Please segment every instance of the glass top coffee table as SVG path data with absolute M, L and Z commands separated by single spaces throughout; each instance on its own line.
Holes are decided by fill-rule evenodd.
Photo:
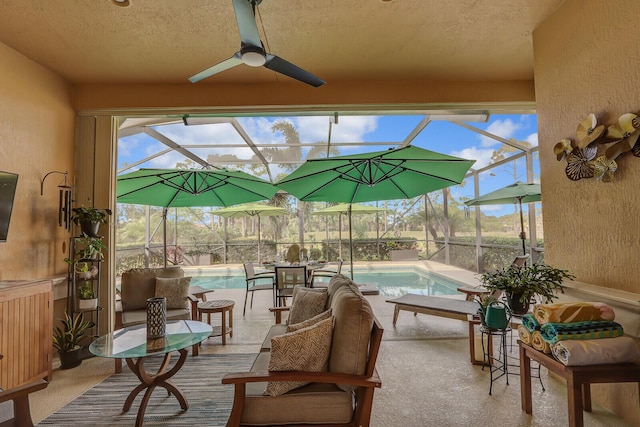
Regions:
M 91 343 L 89 349 L 92 354 L 101 357 L 125 359 L 129 367 L 142 383 L 132 390 L 124 403 L 123 412 L 128 412 L 135 398 L 142 390 L 146 390 L 138 411 L 135 426 L 142 426 L 144 415 L 150 397 L 155 387 L 162 387 L 175 396 L 183 410 L 188 410 L 188 403 L 181 391 L 169 379 L 178 372 L 185 363 L 188 352 L 185 348 L 199 343 L 206 339 L 212 333 L 212 327 L 206 323 L 188 320 L 166 322 L 166 335 L 162 338 L 147 340 L 145 324 L 124 328 L 100 337 Z M 146 358 L 156 355 L 165 355 L 155 375 L 146 371 L 144 365 Z M 179 358 L 171 369 L 167 370 L 171 359 L 171 354 L 175 351 L 179 352 Z

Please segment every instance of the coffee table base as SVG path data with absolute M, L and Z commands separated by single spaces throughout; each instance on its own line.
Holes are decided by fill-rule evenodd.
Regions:
M 141 383 L 131 391 L 124 404 L 123 408 L 123 412 L 128 412 L 131 408 L 133 401 L 142 390 L 146 390 L 139 407 L 135 425 L 137 427 L 142 426 L 146 409 L 153 390 L 157 387 L 161 387 L 167 390 L 168 394 L 173 394 L 180 404 L 183 411 L 188 409 L 189 405 L 185 397 L 182 393 L 169 379 L 178 372 L 184 364 L 186 360 L 188 352 L 186 349 L 179 349 L 180 356 L 178 360 L 170 370 L 166 371 L 171 359 L 171 353 L 165 354 L 161 365 L 155 374 L 148 373 L 144 368 L 145 357 L 135 359 L 129 358 L 126 359 L 127 364 L 133 373 L 137 376 Z

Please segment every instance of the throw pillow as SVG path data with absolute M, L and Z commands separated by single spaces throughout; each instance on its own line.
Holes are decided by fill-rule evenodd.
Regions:
M 287 325 L 286 332 L 292 332 L 308 327 L 312 326 L 319 322 L 328 318 L 332 317 L 332 310 L 331 308 L 309 319 L 299 323 L 291 324 Z
M 191 277 L 173 278 L 162 278 L 158 277 L 156 280 L 155 297 L 166 297 L 166 305 L 167 309 L 189 309 L 189 305 L 188 296 Z
M 326 371 L 331 345 L 331 340 L 333 324 L 333 318 L 328 318 L 309 327 L 293 332 L 273 337 L 271 341 L 271 350 L 268 371 L 288 371 L 321 372 Z M 275 382 L 268 382 L 264 394 L 271 396 L 277 396 L 299 387 L 306 385 L 309 382 L 285 382 L 277 381 Z
M 293 290 L 292 304 L 289 315 L 288 322 L 290 324 L 300 323 L 313 317 L 325 311 L 328 294 L 326 289 L 315 289 L 296 286 Z

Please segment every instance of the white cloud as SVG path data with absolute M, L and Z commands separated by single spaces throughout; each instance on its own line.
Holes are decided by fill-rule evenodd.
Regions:
M 493 122 L 487 127 L 486 132 L 496 135 L 505 139 L 512 138 L 515 132 L 521 128 L 521 124 L 514 123 L 510 118 L 505 120 L 497 120 Z M 491 147 L 498 144 L 501 144 L 501 142 L 495 139 L 483 135 L 480 136 L 481 146 L 484 147 Z
M 533 146 L 538 146 L 538 133 L 536 132 L 537 133 L 533 133 L 527 136 L 525 140 Z
M 493 149 L 480 149 L 476 147 L 470 147 L 459 151 L 455 151 L 451 153 L 451 155 L 467 159 L 477 161 L 473 164 L 472 168 L 479 169 L 491 163 L 491 157 L 494 151 Z

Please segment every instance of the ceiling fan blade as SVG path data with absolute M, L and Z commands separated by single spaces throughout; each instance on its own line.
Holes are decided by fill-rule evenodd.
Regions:
M 248 45 L 256 46 L 262 48 L 262 43 L 259 35 L 254 11 L 254 7 L 251 0 L 233 0 L 233 4 L 237 22 L 238 29 L 240 34 L 241 42 Z
M 324 85 L 326 82 L 314 75 L 275 55 L 266 54 L 266 62 L 263 66 L 267 68 L 312 86 L 317 87 Z
M 234 67 L 243 63 L 240 52 L 236 52 L 233 56 L 225 60 L 202 71 L 188 78 L 190 82 L 194 83 L 218 73 Z

